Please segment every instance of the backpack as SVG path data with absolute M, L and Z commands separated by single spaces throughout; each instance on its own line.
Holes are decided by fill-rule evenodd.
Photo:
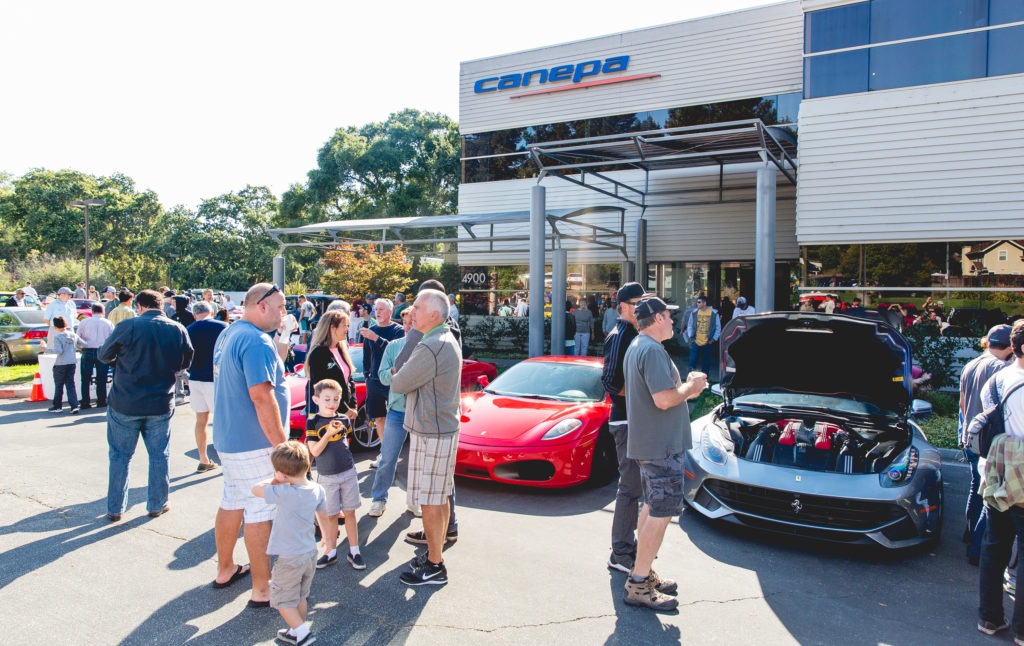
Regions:
M 980 455 L 987 456 L 994 438 L 999 435 L 1005 433 L 1005 420 L 1003 409 L 1008 398 L 1017 390 L 1024 386 L 1024 382 L 1016 384 L 1000 399 L 995 380 L 990 380 L 989 384 L 991 399 L 997 403 L 983 411 L 979 416 L 981 424 L 977 431 L 979 438 Z

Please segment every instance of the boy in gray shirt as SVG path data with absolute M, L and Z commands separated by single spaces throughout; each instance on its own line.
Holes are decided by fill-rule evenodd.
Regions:
M 311 458 L 306 446 L 296 441 L 287 441 L 276 446 L 270 457 L 275 471 L 274 479 L 256 484 L 252 490 L 253 494 L 276 506 L 276 512 L 266 553 L 278 556 L 272 571 L 271 591 L 269 605 L 277 609 L 290 628 L 278 630 L 277 636 L 280 640 L 300 646 L 307 646 L 316 640 L 306 622 L 308 611 L 308 598 L 317 557 L 313 520 L 315 516 L 323 527 L 327 522 L 325 491 L 319 484 L 307 480 L 306 475 L 310 468 Z M 250 602 L 249 606 L 260 607 L 268 602 Z
M 75 386 L 77 335 L 67 328 L 67 322 L 63 316 L 54 316 L 52 323 L 55 330 L 52 339 L 52 346 L 46 349 L 47 354 L 57 354 L 53 369 L 54 395 L 52 405 L 49 411 L 55 413 L 60 412 L 62 408 L 62 394 L 66 391 L 71 414 L 78 414 L 80 410 L 79 402 Z

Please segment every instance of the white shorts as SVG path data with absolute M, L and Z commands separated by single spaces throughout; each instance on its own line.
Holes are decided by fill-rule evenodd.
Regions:
M 221 463 L 224 486 L 220 507 L 225 510 L 244 510 L 244 522 L 253 523 L 273 521 L 276 511 L 276 505 L 267 504 L 263 498 L 254 495 L 251 490 L 256 484 L 273 478 L 275 471 L 270 458 L 273 448 L 269 447 L 264 449 L 234 453 L 219 453 Z
M 190 396 L 190 406 L 195 412 L 200 413 L 213 412 L 214 406 L 214 383 L 212 382 L 189 380 Z

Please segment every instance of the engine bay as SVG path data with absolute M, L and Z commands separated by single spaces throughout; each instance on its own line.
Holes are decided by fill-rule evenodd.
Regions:
M 733 453 L 740 459 L 807 470 L 854 474 L 880 473 L 896 459 L 909 445 L 912 434 L 910 426 L 903 423 L 889 423 L 876 427 L 864 424 L 817 419 L 813 417 L 799 418 L 788 416 L 771 419 L 732 415 L 721 416 L 721 408 L 715 419 L 715 424 L 724 431 L 733 444 Z

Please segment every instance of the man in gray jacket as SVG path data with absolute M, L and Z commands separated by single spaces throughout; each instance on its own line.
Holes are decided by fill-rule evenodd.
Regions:
M 450 513 L 447 499 L 454 486 L 455 459 L 458 446 L 462 358 L 459 344 L 445 323 L 449 309 L 448 299 L 443 292 L 428 289 L 420 291 L 413 307 L 413 328 L 423 335 L 406 363 L 392 376 L 391 390 L 406 395 L 406 415 L 403 426 L 410 434 L 408 488 L 412 505 L 421 505 L 428 552 L 414 562 L 414 570 L 401 574 L 401 581 L 408 585 L 443 585 L 447 583 L 447 573 L 442 554 Z

